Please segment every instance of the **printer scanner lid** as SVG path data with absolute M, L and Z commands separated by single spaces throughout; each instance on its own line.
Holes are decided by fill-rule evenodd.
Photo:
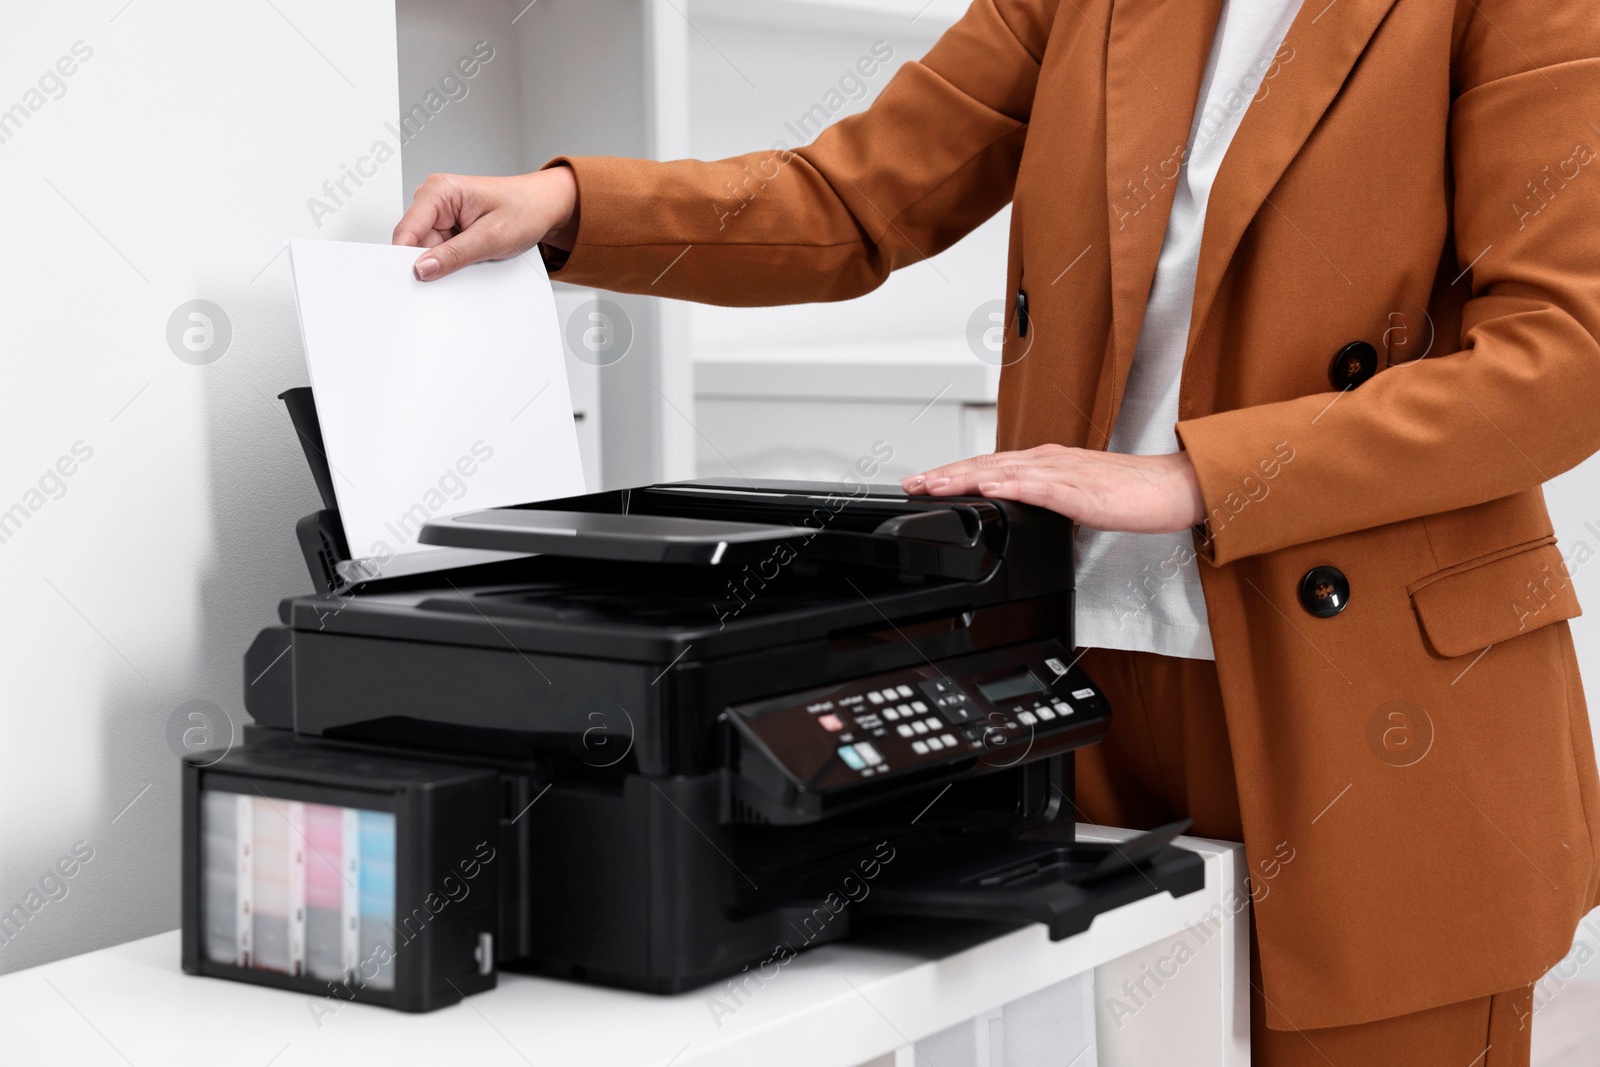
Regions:
M 899 487 L 774 481 L 752 486 L 729 479 L 662 485 L 461 514 L 428 522 L 419 535 L 420 544 L 641 563 L 666 563 L 735 567 L 769 558 L 783 545 L 812 559 L 892 569 L 911 574 L 978 580 L 994 568 L 1003 547 L 1005 524 L 1001 509 L 986 499 L 908 497 Z

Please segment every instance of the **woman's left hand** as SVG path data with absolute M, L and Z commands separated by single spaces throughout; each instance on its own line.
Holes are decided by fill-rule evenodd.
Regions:
M 1122 455 L 1051 444 L 1024 451 L 986 455 L 931 470 L 901 481 L 907 493 L 940 496 L 980 495 L 1041 506 L 1067 516 L 1082 525 L 1096 530 L 1141 533 L 1164 533 L 1184 530 L 1202 521 L 1206 512 L 1195 468 L 1186 453 L 1151 456 Z

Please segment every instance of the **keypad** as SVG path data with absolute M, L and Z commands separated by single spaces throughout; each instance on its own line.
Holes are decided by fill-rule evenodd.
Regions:
M 923 680 L 919 684 L 919 688 L 944 720 L 952 724 L 960 724 L 975 718 L 978 713 L 976 704 L 950 679 L 941 677 Z
M 1088 687 L 1072 691 L 1070 699 L 1053 691 L 1024 694 L 1002 704 L 980 699 L 992 674 L 971 674 L 956 670 L 933 677 L 913 677 L 908 681 L 828 695 L 804 707 L 818 727 L 833 738 L 839 762 L 865 778 L 919 765 L 918 757 L 929 757 L 929 763 L 1023 741 L 1030 731 L 1048 731 L 1083 714 L 1092 715 L 1099 691 Z M 1033 667 L 1037 677 L 1063 677 L 1066 671 L 1058 661 Z

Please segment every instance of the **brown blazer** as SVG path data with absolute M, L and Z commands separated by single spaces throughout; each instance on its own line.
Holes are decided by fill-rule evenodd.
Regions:
M 1567 620 L 1580 613 L 1539 486 L 1600 449 L 1600 19 L 1586 0 L 1307 0 L 1283 47 L 1265 68 L 1210 198 L 1177 429 L 1198 470 L 1211 522 L 1196 538 L 1251 860 L 1273 880 L 1256 913 L 1266 994 L 1276 1028 L 1352 1025 L 1530 984 L 1563 955 L 1599 884 L 1600 784 Z M 1007 292 L 1029 294 L 1030 336 L 1009 328 L 1000 402 L 1000 447 L 1106 444 L 1139 330 L 1220 0 L 978 0 L 921 62 L 906 65 L 866 114 L 838 122 L 809 147 L 714 162 L 574 158 L 583 224 L 562 280 L 739 306 L 844 299 L 872 290 L 893 269 L 935 254 L 1014 201 Z M 1314 567 L 1335 566 L 1350 582 L 1348 609 L 1327 619 L 1301 607 L 1301 579 Z M 1377 348 L 1377 374 L 1342 392 L 1330 384 L 1330 359 L 1352 340 Z M 1281 842 L 1296 850 L 1292 865 L 1271 864 Z

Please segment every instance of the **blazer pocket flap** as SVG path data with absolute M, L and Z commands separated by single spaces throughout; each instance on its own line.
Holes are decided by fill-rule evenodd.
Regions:
M 1427 639 L 1437 653 L 1448 658 L 1469 654 L 1550 624 L 1580 616 L 1581 608 L 1569 573 L 1553 537 L 1529 546 L 1521 546 L 1431 576 L 1409 588 L 1413 605 Z

